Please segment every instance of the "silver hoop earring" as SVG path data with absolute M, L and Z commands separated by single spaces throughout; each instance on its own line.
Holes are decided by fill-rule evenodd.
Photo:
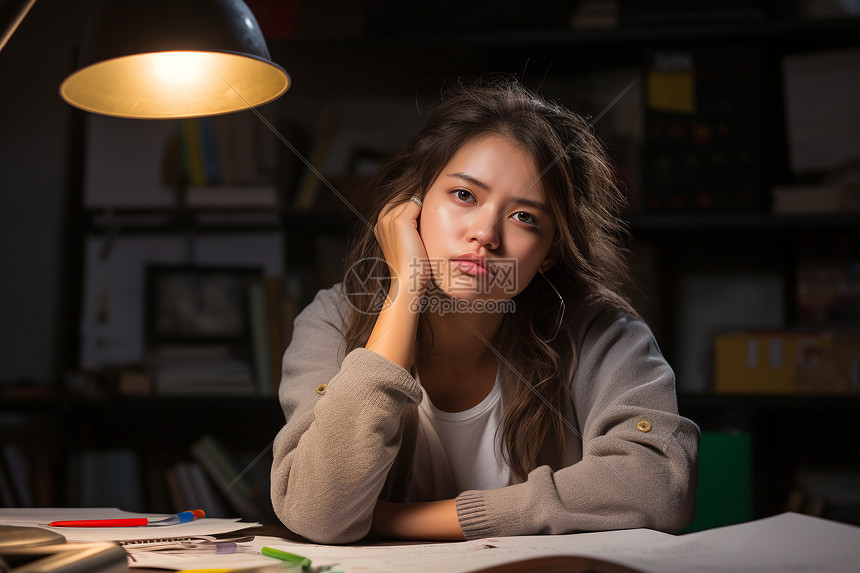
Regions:
M 553 329 L 552 330 L 552 336 L 543 340 L 546 344 L 552 342 L 557 336 L 561 328 L 566 307 L 563 297 L 557 289 L 545 275 L 543 272 L 539 272 L 539 273 L 556 294 L 559 300 L 559 308 Z

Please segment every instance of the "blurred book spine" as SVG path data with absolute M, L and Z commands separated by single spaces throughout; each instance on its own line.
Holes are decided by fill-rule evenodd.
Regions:
M 258 502 L 254 498 L 251 486 L 245 478 L 242 470 L 235 461 L 229 452 L 217 439 L 210 435 L 204 435 L 191 446 L 191 453 L 206 473 L 210 477 L 220 493 L 224 496 L 232 509 L 241 517 L 247 519 L 253 519 L 260 514 L 261 509 Z

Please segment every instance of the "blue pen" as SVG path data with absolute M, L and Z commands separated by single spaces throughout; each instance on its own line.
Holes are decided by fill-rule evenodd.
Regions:
M 306 571 L 311 569 L 311 559 L 292 553 L 265 546 L 261 547 L 261 554 L 270 557 L 275 558 L 281 561 L 293 564 L 301 567 Z

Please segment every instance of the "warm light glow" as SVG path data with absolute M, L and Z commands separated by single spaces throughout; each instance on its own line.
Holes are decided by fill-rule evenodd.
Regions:
M 154 77 L 168 90 L 171 86 L 178 86 L 192 84 L 200 82 L 202 77 L 213 72 L 205 67 L 211 60 L 208 53 L 200 52 L 164 52 L 150 55 L 149 60 L 152 64 Z
M 183 51 L 148 53 L 111 59 L 82 68 L 67 78 L 60 87 L 61 96 L 69 103 L 87 111 L 113 116 L 135 118 L 177 118 L 224 114 L 264 104 L 282 95 L 289 88 L 289 76 L 282 68 L 259 58 L 232 53 Z

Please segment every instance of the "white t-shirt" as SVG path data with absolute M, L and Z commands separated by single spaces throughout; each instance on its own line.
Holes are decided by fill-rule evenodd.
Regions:
M 436 409 L 422 387 L 423 399 L 418 409 L 419 420 L 411 482 L 407 492 L 406 501 L 424 501 L 453 498 L 465 490 L 477 489 L 481 490 L 502 487 L 511 484 L 511 471 L 500 455 L 501 433 L 499 429 L 502 419 L 503 409 L 501 389 L 497 378 L 489 394 L 476 406 L 462 412 L 447 412 Z

